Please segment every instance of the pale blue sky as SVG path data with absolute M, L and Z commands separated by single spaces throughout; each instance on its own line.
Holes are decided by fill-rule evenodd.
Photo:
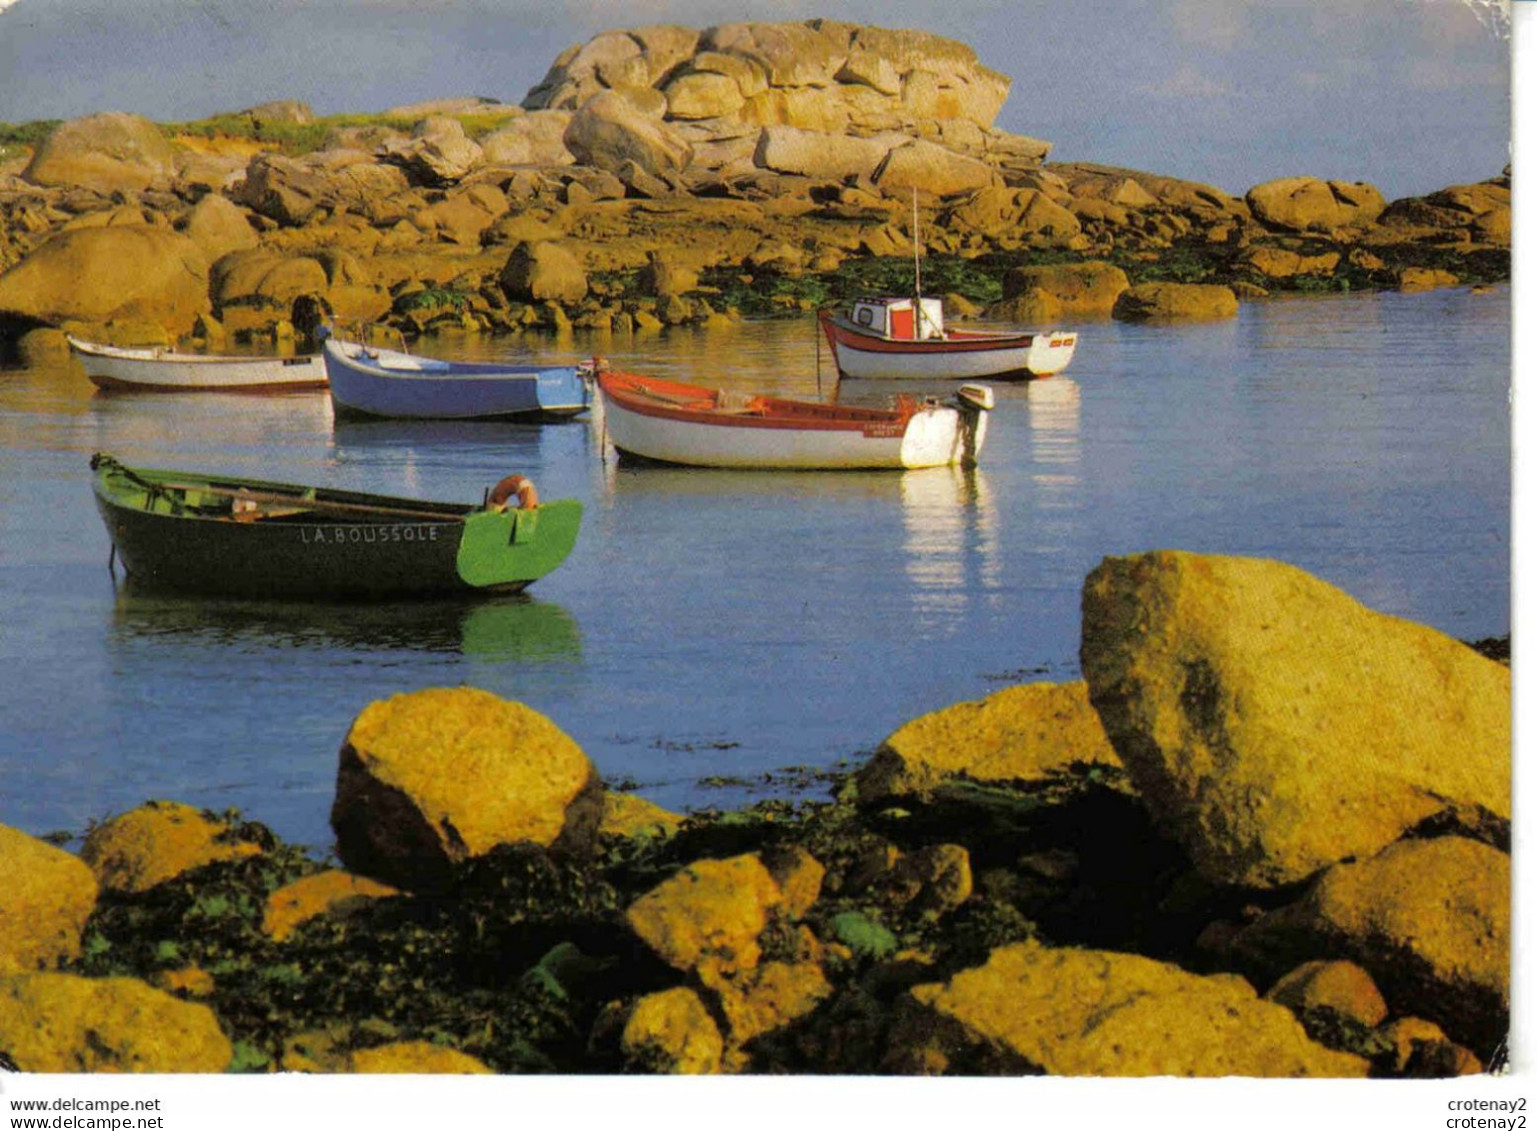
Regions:
M 0 0 L 0 121 L 69 117 L 112 108 L 175 121 L 283 97 L 305 100 L 319 113 L 373 111 L 421 99 L 475 94 L 519 102 L 559 51 L 604 29 L 667 22 L 700 26 L 727 21 L 801 19 L 817 15 L 894 27 L 918 27 L 963 40 L 1015 83 L 997 125 L 1054 142 L 1053 159 L 1099 161 L 1205 181 L 1235 193 L 1273 177 L 1305 174 L 1376 183 L 1391 199 L 1496 175 L 1509 159 L 1510 109 L 1509 39 L 1499 35 L 1477 0 L 916 0 L 634 0 L 623 5 L 559 0 L 14 0 Z

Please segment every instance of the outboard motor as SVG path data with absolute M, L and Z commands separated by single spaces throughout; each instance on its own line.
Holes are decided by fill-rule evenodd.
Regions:
M 975 466 L 985 436 L 987 423 L 986 415 L 996 404 L 994 391 L 990 386 L 968 383 L 957 388 L 954 403 L 960 413 L 964 447 L 962 462 L 963 466 Z
M 991 411 L 995 406 L 995 394 L 993 389 L 989 386 L 977 384 L 964 384 L 956 392 L 957 403 L 964 410 L 968 408 L 973 411 Z

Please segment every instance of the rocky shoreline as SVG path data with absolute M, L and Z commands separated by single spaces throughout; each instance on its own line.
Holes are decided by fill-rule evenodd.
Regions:
M 29 350 L 61 347 L 60 330 L 120 344 L 287 347 L 322 320 L 385 324 L 405 334 L 559 332 L 574 325 L 621 335 L 733 317 L 801 311 L 861 293 L 909 290 L 914 240 L 923 249 L 926 293 L 946 295 L 951 315 L 1021 322 L 1232 317 L 1240 303 L 1271 295 L 1492 284 L 1510 279 L 1510 172 L 1391 203 L 1373 186 L 1300 175 L 1253 186 L 1241 196 L 1175 177 L 1086 163 L 1051 163 L 1051 143 L 993 127 L 1012 82 L 978 63 L 970 47 L 932 35 L 813 20 L 802 23 L 640 28 L 606 33 L 563 54 L 519 106 L 467 98 L 318 121 L 302 103 L 271 103 L 201 122 L 162 125 L 121 113 L 0 129 L 0 336 Z
M 1333 587 L 1283 563 L 1163 551 L 1103 560 L 1083 585 L 1082 683 L 1018 685 L 911 721 L 823 800 L 681 817 L 605 785 L 555 720 L 473 688 L 421 690 L 366 706 L 340 750 L 332 814 L 336 859 L 319 859 L 240 817 L 155 801 L 90 829 L 78 854 L 0 825 L 0 1053 L 22 1071 L 917 1074 L 1436 1077 L 1499 1069 L 1510 1004 L 1510 679 L 1500 640 L 1472 648 L 1427 628 L 1370 611 Z

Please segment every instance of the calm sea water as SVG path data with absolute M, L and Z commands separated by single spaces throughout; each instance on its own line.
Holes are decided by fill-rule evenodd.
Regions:
M 352 718 L 373 699 L 423 687 L 472 684 L 543 711 L 582 745 L 609 782 L 637 782 L 643 795 L 675 809 L 723 806 L 794 789 L 792 767 L 829 768 L 858 759 L 909 718 L 1025 680 L 1077 678 L 1080 583 L 1102 556 L 1163 547 L 1284 558 L 1342 587 L 1370 606 L 1470 639 L 1510 631 L 1509 292 L 1503 289 L 1246 304 L 1236 321 L 1170 328 L 1088 323 L 1066 376 L 1021 386 L 1001 386 L 980 468 L 899 473 L 754 473 L 619 467 L 604 458 L 600 425 L 334 424 L 324 393 L 269 397 L 98 394 L 72 362 L 0 370 L 0 821 L 34 833 L 72 829 L 156 797 L 242 811 L 296 842 L 325 847 L 337 751 Z M 466 502 L 509 471 L 533 475 L 544 498 L 579 497 L 589 508 L 575 555 L 523 598 L 362 606 L 236 602 L 132 594 L 107 573 L 109 543 L 92 504 L 87 459 L 98 449 L 140 464 L 213 470 Z M 818 353 L 809 319 L 641 337 L 433 341 L 421 350 L 446 357 L 577 358 L 603 352 L 630 369 L 714 385 L 816 396 Z M 892 390 L 867 383 L 839 395 L 877 401 Z

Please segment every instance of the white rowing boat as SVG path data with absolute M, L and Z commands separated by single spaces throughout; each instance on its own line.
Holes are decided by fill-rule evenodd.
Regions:
M 613 371 L 594 362 L 604 430 L 620 454 L 666 463 L 721 468 L 813 470 L 837 469 L 916 468 L 975 463 L 986 436 L 987 412 L 993 405 L 992 391 L 984 386 L 965 386 L 949 401 L 900 396 L 891 408 L 817 403 L 714 389 Z
M 102 389 L 153 391 L 238 391 L 267 392 L 322 388 L 328 383 L 323 362 L 319 355 L 287 357 L 196 354 L 161 348 L 126 348 L 82 341 L 71 336 L 67 339 L 72 353 L 78 358 L 91 381 Z

